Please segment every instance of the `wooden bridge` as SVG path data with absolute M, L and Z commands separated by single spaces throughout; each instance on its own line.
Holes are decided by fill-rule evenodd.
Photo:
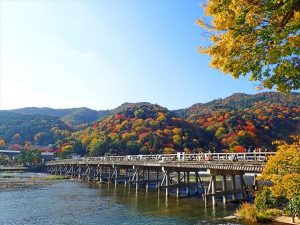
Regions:
M 246 172 L 256 174 L 261 173 L 269 157 L 275 154 L 274 152 L 262 152 L 260 153 L 212 153 L 190 154 L 179 153 L 175 154 L 153 155 L 104 156 L 102 157 L 91 157 L 50 161 L 46 163 L 46 168 L 48 173 L 68 176 L 71 178 L 77 178 L 88 181 L 107 182 L 113 182 L 117 185 L 123 183 L 125 187 L 133 184 L 137 190 L 141 187 L 145 187 L 146 191 L 149 189 L 154 189 L 158 191 L 165 190 L 166 197 L 174 193 L 177 197 L 200 193 L 206 198 L 211 196 L 213 205 L 217 204 L 217 197 L 222 197 L 225 204 L 230 196 L 232 200 L 236 199 L 238 194 L 243 196 L 246 186 L 243 177 Z M 216 176 L 222 176 L 222 186 L 221 190 L 217 190 Z M 208 186 L 205 185 L 201 178 L 209 176 L 210 180 Z M 227 188 L 227 182 L 229 176 L 230 180 L 231 188 Z M 235 184 L 239 181 L 238 185 Z

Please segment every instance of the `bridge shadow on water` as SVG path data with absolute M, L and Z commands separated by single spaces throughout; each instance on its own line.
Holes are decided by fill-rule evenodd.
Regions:
M 135 209 L 144 215 L 162 217 L 176 217 L 184 220 L 188 224 L 195 224 L 195 221 L 199 221 L 200 224 L 205 224 L 205 221 L 210 221 L 221 222 L 224 217 L 232 215 L 238 206 L 238 203 L 229 203 L 223 206 L 222 202 L 216 207 L 209 202 L 205 203 L 201 195 L 178 198 L 172 196 L 166 197 L 164 193 L 160 193 L 153 189 L 147 192 L 143 189 L 136 190 L 134 185 L 131 187 L 124 188 L 122 185 L 116 186 L 114 184 L 104 183 L 101 184 L 93 183 L 84 184 L 94 189 L 98 189 L 101 195 L 106 196 L 118 203 Z

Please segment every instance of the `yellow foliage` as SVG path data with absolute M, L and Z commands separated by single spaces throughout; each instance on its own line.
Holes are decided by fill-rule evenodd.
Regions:
M 160 112 L 158 112 L 157 115 L 157 121 L 165 121 L 166 119 L 166 117 L 164 113 Z
M 296 136 L 298 137 L 294 137 L 295 142 L 291 144 L 283 143 L 279 143 L 277 150 L 276 155 L 270 158 L 267 163 L 263 171 L 262 176 L 259 177 L 259 180 L 269 180 L 273 182 L 272 192 L 276 196 L 285 196 L 290 199 L 294 196 L 299 196 L 300 194 L 300 141 L 299 143 L 300 136 Z
M 177 127 L 173 128 L 173 133 L 176 135 L 180 135 L 181 137 L 182 133 L 182 129 L 180 128 L 175 128 Z
M 173 138 L 173 143 L 178 144 L 176 145 L 181 145 L 182 139 L 179 135 L 174 135 Z
M 5 141 L 2 139 L 0 139 L 0 148 L 4 148 L 5 145 Z
M 166 154 L 174 154 L 175 153 L 175 149 L 166 147 L 166 148 L 163 149 L 163 153 Z
M 113 140 L 117 139 L 118 138 L 118 134 L 113 132 L 114 133 L 110 133 L 108 136 Z
M 192 151 L 188 148 L 184 148 L 184 153 L 186 154 L 190 154 L 191 152 Z
M 300 88 L 300 84 L 299 79 L 300 75 L 299 64 L 299 53 L 300 39 L 299 35 L 300 17 L 300 2 L 292 0 L 281 1 L 243 0 L 233 0 L 229 1 L 217 0 L 208 0 L 204 10 L 207 20 L 203 19 L 196 20 L 196 23 L 204 29 L 209 35 L 212 45 L 208 47 L 202 47 L 198 51 L 211 56 L 211 66 L 231 75 L 236 78 L 250 74 L 249 80 L 261 82 L 259 88 L 271 88 L 275 86 L 280 92 L 289 92 Z
M 72 145 L 64 145 L 66 146 L 62 147 L 62 152 L 72 152 L 73 150 L 73 149 Z

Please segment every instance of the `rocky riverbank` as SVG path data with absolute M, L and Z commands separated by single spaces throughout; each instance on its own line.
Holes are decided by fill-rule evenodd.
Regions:
M 0 172 L 0 191 L 1 189 L 14 188 L 30 187 L 39 186 L 43 186 L 48 185 L 52 183 L 54 179 L 48 179 L 49 175 L 41 173 L 19 172 Z

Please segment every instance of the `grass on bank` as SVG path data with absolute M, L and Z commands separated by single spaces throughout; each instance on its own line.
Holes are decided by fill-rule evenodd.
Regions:
M 277 217 L 281 216 L 283 213 L 283 211 L 275 208 L 271 209 L 267 209 L 262 211 L 257 210 L 257 209 L 254 204 L 247 203 L 243 203 L 239 209 L 238 208 L 237 213 L 242 219 L 247 220 L 253 222 L 268 222 L 272 221 Z
M 51 181 L 58 180 L 62 180 L 69 179 L 67 177 L 60 175 L 49 175 L 49 176 L 38 178 L 34 178 L 37 179 Z

